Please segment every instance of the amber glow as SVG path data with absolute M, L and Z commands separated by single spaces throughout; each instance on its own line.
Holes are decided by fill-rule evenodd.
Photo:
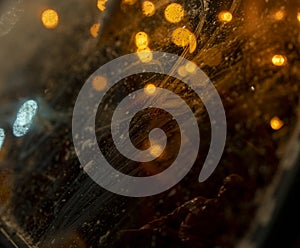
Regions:
M 135 42 L 136 46 L 140 49 L 143 49 L 147 48 L 149 43 L 148 36 L 145 32 L 138 32 L 135 36 Z
M 297 14 L 297 19 L 300 23 L 300 10 Z
M 90 29 L 90 33 L 92 37 L 96 38 L 98 36 L 100 28 L 100 24 L 98 23 L 94 24 L 93 24 Z
M 149 17 L 154 15 L 155 13 L 155 5 L 150 1 L 144 1 L 142 4 L 142 10 L 144 15 Z
M 48 29 L 52 29 L 56 28 L 59 22 L 59 18 L 58 14 L 55 10 L 51 9 L 46 9 L 48 10 L 43 11 L 41 16 L 41 20 L 44 26 Z
M 162 152 L 163 151 L 161 146 L 159 145 L 153 145 L 150 149 L 150 154 L 154 157 L 158 157 Z
M 283 20 L 285 16 L 285 14 L 286 14 L 284 10 L 279 10 L 275 12 L 274 15 L 274 19 L 277 21 Z
M 189 45 L 189 49 L 190 53 L 193 53 L 195 50 L 197 46 L 197 41 L 195 36 L 192 32 L 185 28 L 178 28 L 174 30 L 172 34 L 172 40 L 174 44 L 181 47 L 185 47 Z
M 134 5 L 137 1 L 138 0 L 122 0 L 122 3 L 125 4 L 130 5 Z
M 142 63 L 147 63 L 151 61 L 152 61 L 153 55 L 149 47 L 145 47 L 147 48 L 138 48 L 137 50 L 137 54 Z
M 164 12 L 165 18 L 168 22 L 173 23 L 177 23 L 181 21 L 183 19 L 184 15 L 184 9 L 181 4 L 175 3 L 170 3 L 166 8 Z
M 189 61 L 191 62 L 188 62 L 185 66 L 186 71 L 190 73 L 196 72 L 195 71 L 197 67 L 197 65 L 193 62 Z
M 272 61 L 273 65 L 278 66 L 284 66 L 286 64 L 287 60 L 285 56 L 281 55 L 275 55 L 272 57 Z
M 106 7 L 105 7 L 108 0 L 98 0 L 97 5 L 97 6 L 100 11 L 104 11 Z
M 232 14 L 230 13 L 232 12 L 226 11 L 221 11 L 218 15 L 218 19 L 223 22 L 231 22 L 233 18 Z
M 150 83 L 151 84 L 147 84 L 144 88 L 144 92 L 148 95 L 153 95 L 156 91 L 156 86 L 155 85 Z
M 272 118 L 270 122 L 270 125 L 273 130 L 278 130 L 282 128 L 284 124 L 285 123 L 276 116 Z
M 92 84 L 93 88 L 97 91 L 102 91 L 106 89 L 107 85 L 107 79 L 105 77 L 101 76 L 95 76 L 93 79 Z

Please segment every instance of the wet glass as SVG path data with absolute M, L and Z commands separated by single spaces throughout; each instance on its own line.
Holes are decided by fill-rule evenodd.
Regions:
M 289 195 L 299 186 L 296 182 L 299 171 L 299 99 L 300 5 L 298 1 L 221 0 L 161 1 L 128 0 L 12 1 L 0 1 L 0 211 L 0 247 L 265 247 L 276 239 L 276 233 L 285 222 L 280 220 L 295 202 L 291 201 Z M 178 123 L 170 113 L 158 108 L 147 108 L 135 115 L 130 122 L 130 140 L 137 149 L 145 150 L 150 147 L 149 132 L 156 128 L 162 129 L 168 138 L 165 148 L 154 146 L 149 151 L 154 160 L 143 162 L 132 161 L 119 152 L 115 145 L 111 132 L 111 122 L 114 111 L 125 97 L 141 89 L 149 96 L 159 88 L 174 92 L 190 107 L 197 121 L 201 138 L 196 160 L 188 174 L 171 188 L 156 195 L 140 197 L 129 197 L 113 193 L 98 185 L 86 172 L 75 150 L 72 133 L 73 110 L 80 91 L 87 80 L 98 68 L 126 54 L 135 53 L 140 63 L 161 66 L 153 56 L 154 52 L 164 52 L 177 55 L 191 62 L 171 68 L 179 75 L 186 78 L 198 67 L 207 75 L 219 94 L 226 114 L 227 132 L 224 152 L 217 167 L 207 180 L 200 183 L 198 178 L 211 143 L 212 124 L 207 109 L 197 94 L 181 80 L 172 76 L 142 71 L 119 80 L 118 84 L 108 90 L 98 108 L 95 120 L 95 133 L 99 148 L 112 167 L 125 174 L 138 177 L 149 177 L 167 170 L 179 154 L 182 139 Z M 91 83 L 95 91 L 102 92 L 110 79 L 99 76 Z M 299 229 L 294 229 L 283 241 L 285 245 L 295 245 Z

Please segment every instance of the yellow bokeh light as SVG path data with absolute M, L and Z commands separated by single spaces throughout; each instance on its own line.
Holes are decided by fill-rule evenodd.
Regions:
M 188 72 L 186 70 L 185 66 L 180 66 L 178 69 L 178 74 L 183 77 L 187 76 Z
M 184 15 L 184 9 L 181 4 L 175 3 L 170 3 L 166 8 L 164 12 L 165 18 L 168 22 L 173 23 L 177 23 L 181 21 L 183 19 Z
M 232 14 L 230 13 L 232 12 L 226 11 L 221 11 L 218 15 L 218 19 L 223 22 L 231 22 L 233 18 Z
M 147 33 L 143 32 L 138 32 L 135 36 L 135 42 L 136 46 L 140 49 L 144 49 L 148 47 L 149 41 Z
M 275 12 L 274 15 L 274 19 L 277 21 L 283 20 L 286 14 L 284 10 L 279 10 Z
M 270 120 L 270 125 L 273 130 L 278 130 L 282 128 L 284 124 L 285 123 L 276 116 L 274 117 Z
M 90 33 L 92 37 L 96 38 L 98 36 L 100 28 L 100 24 L 98 23 L 94 24 L 93 24 L 90 29 Z
M 156 91 L 156 86 L 155 85 L 150 83 L 151 84 L 147 84 L 144 88 L 144 92 L 148 95 L 153 95 Z
M 152 52 L 149 47 L 145 47 L 147 48 L 138 48 L 137 50 L 137 54 L 141 62 L 145 63 L 149 63 L 151 60 L 152 62 L 153 56 Z
M 155 13 L 155 5 L 150 1 L 144 1 L 142 4 L 142 10 L 144 15 L 149 17 L 154 15 Z
M 284 66 L 286 64 L 287 60 L 285 56 L 281 55 L 275 55 L 272 57 L 272 61 L 273 65 L 278 66 Z
M 138 0 L 122 0 L 122 3 L 125 4 L 130 5 L 134 5 L 137 1 Z
M 195 50 L 197 46 L 197 41 L 195 36 L 192 32 L 185 28 L 178 28 L 174 30 L 172 34 L 172 40 L 174 44 L 181 47 L 185 47 L 189 45 L 189 49 L 190 53 L 193 53 Z
M 191 73 L 195 72 L 195 71 L 197 67 L 197 65 L 193 62 L 189 61 L 185 66 L 185 68 L 187 72 Z
M 56 28 L 59 22 L 59 16 L 57 12 L 55 10 L 51 9 L 47 9 L 42 12 L 41 19 L 44 26 L 48 29 L 52 29 Z
M 300 23 L 300 10 L 297 14 L 297 19 Z
M 163 150 L 161 146 L 159 145 L 153 145 L 150 149 L 150 154 L 154 157 L 156 157 L 160 156 Z
M 100 11 L 104 11 L 106 7 L 106 4 L 108 0 L 98 0 L 97 5 L 97 6 Z
M 107 84 L 107 79 L 105 77 L 101 76 L 95 76 L 93 79 L 92 84 L 93 88 L 97 91 L 102 91 L 106 89 L 108 82 Z

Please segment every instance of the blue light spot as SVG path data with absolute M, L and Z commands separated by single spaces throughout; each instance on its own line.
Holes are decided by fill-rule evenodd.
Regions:
M 37 102 L 33 100 L 28 100 L 21 106 L 17 114 L 16 120 L 15 121 L 13 125 L 13 134 L 17 137 L 21 137 L 25 135 L 29 130 L 32 124 L 34 118 L 37 112 L 38 106 Z
M 4 129 L 0 128 L 0 149 L 1 151 L 5 138 L 5 133 Z

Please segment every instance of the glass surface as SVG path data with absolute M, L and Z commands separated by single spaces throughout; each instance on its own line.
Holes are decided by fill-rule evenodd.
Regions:
M 299 133 L 300 27 L 300 1 L 266 0 L 192 0 L 186 1 L 100 0 L 36 1 L 35 0 L 0 1 L 0 223 L 0 247 L 263 247 L 272 234 L 272 228 L 298 174 Z M 208 76 L 220 96 L 225 110 L 227 125 L 226 145 L 221 160 L 212 175 L 200 184 L 198 178 L 210 146 L 212 126 L 206 109 L 199 96 L 181 80 L 167 75 L 141 72 L 124 78 L 107 92 L 98 108 L 95 124 L 95 132 L 100 150 L 115 169 L 131 176 L 153 176 L 169 168 L 179 152 L 182 138 L 178 124 L 169 112 L 156 108 L 148 108 L 138 113 L 130 122 L 130 139 L 135 147 L 142 150 L 150 147 L 149 132 L 155 128 L 161 128 L 166 134 L 167 144 L 164 150 L 157 146 L 149 150 L 156 159 L 146 162 L 134 162 L 122 155 L 114 146 L 110 124 L 114 110 L 123 98 L 140 89 L 150 96 L 158 87 L 174 92 L 184 100 L 193 112 L 198 123 L 201 141 L 196 160 L 191 170 L 179 183 L 162 193 L 146 197 L 127 197 L 110 192 L 93 181 L 83 169 L 86 165 L 80 163 L 74 147 L 72 132 L 72 116 L 77 96 L 88 78 L 100 67 L 126 54 L 137 53 L 140 63 L 160 65 L 150 56 L 155 51 L 175 54 L 194 63 L 172 68 L 187 78 L 196 65 Z M 108 79 L 98 78 L 92 83 L 96 91 L 104 91 Z M 294 242 L 295 237 L 285 242 Z

